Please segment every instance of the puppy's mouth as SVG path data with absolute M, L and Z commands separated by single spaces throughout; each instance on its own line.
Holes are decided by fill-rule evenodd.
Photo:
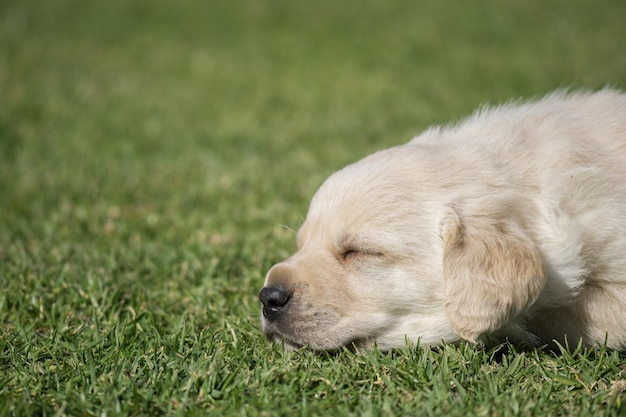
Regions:
M 292 351 L 298 350 L 306 346 L 308 344 L 294 340 L 294 338 L 284 334 L 277 329 L 273 326 L 268 326 L 265 322 L 263 326 L 263 331 L 266 338 L 271 341 L 277 344 L 282 344 L 287 350 Z
M 290 351 L 294 351 L 299 350 L 305 347 L 306 345 L 294 341 L 281 335 L 275 333 L 273 334 L 266 334 L 267 338 L 275 343 L 280 344 L 284 346 L 286 350 Z
M 375 344 L 375 333 L 362 334 L 364 326 L 354 325 L 353 318 L 331 305 L 318 305 L 314 307 L 301 297 L 295 296 L 293 292 L 287 298 L 282 294 L 287 292 L 278 287 L 274 288 L 270 287 L 262 291 L 260 297 L 263 304 L 261 318 L 262 329 L 266 337 L 277 344 L 282 344 L 289 352 L 306 348 L 318 352 L 340 351 L 344 349 L 355 351 L 361 349 L 367 349 Z
M 293 338 L 276 331 L 265 331 L 265 335 L 267 339 L 277 344 L 282 344 L 287 351 L 295 351 L 303 349 L 309 349 L 315 352 L 339 352 L 345 349 L 352 352 L 356 352 L 360 350 L 370 350 L 375 344 L 375 340 L 368 338 L 353 338 L 345 342 L 325 345 L 323 344 L 298 341 Z

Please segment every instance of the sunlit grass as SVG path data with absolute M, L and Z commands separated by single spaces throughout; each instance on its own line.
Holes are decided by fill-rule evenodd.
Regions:
M 519 352 L 508 346 L 487 350 L 465 345 L 434 350 L 410 348 L 390 353 L 316 355 L 306 351 L 289 354 L 265 340 L 260 331 L 257 295 L 267 268 L 290 252 L 311 195 L 330 172 L 377 149 L 404 142 L 430 124 L 456 120 L 481 103 L 538 95 L 560 87 L 624 86 L 626 71 L 624 1 L 543 1 L 412 2 L 406 1 L 185 1 L 6 0 L 0 7 L 0 415 L 499 415 L 619 415 L 625 411 L 624 354 L 591 351 L 557 354 L 541 351 Z

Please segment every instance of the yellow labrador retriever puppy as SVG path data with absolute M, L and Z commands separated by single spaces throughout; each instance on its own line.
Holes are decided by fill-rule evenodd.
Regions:
M 554 94 L 536 102 L 483 109 L 456 126 L 429 129 L 407 144 L 380 151 L 332 175 L 317 191 L 297 238 L 298 250 L 292 257 L 270 268 L 261 293 L 263 330 L 269 337 L 292 348 L 307 346 L 317 351 L 350 346 L 389 349 L 418 341 L 424 346 L 462 340 L 490 343 L 506 339 L 534 346 L 555 341 L 562 343 L 606 344 L 611 349 L 626 350 L 626 95 L 610 89 L 594 93 Z

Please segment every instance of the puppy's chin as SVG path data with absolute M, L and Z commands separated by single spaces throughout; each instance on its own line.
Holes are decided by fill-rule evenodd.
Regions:
M 286 335 L 282 333 L 273 326 L 263 320 L 262 327 L 265 335 L 267 339 L 277 344 L 282 345 L 288 351 L 293 352 L 305 348 L 317 352 L 336 352 L 346 349 L 352 352 L 356 352 L 360 350 L 372 350 L 377 342 L 373 339 L 364 337 L 362 338 L 354 337 L 349 339 L 343 340 L 339 338 L 334 338 L 330 339 L 314 335 L 309 338 L 311 340 L 304 340 L 304 338 L 297 338 L 292 335 Z
M 280 345 L 282 344 L 287 351 L 295 351 L 303 348 L 306 344 L 297 342 L 293 340 L 287 336 L 281 333 L 276 326 L 269 322 L 263 317 L 261 317 L 262 330 L 267 339 L 275 343 Z
M 293 352 L 304 349 L 308 349 L 315 352 L 322 353 L 322 352 L 333 353 L 339 352 L 345 349 L 350 352 L 353 352 L 373 350 L 376 345 L 375 342 L 365 339 L 356 339 L 344 344 L 332 344 L 324 345 L 316 344 L 312 345 L 310 344 L 301 344 L 288 339 L 276 334 L 266 334 L 266 337 L 273 342 L 277 344 L 281 344 L 287 352 Z
M 301 341 L 297 341 L 290 337 L 282 334 L 278 332 L 269 331 L 266 329 L 264 329 L 265 336 L 271 341 L 275 343 L 280 345 L 282 344 L 285 349 L 290 352 L 299 350 L 303 348 L 307 348 L 316 351 L 324 351 L 335 350 L 343 347 L 339 344 L 331 344 L 325 345 L 318 342 L 313 343 L 309 343 Z
M 329 350 L 326 348 L 315 349 L 308 344 L 304 343 L 300 343 L 292 340 L 278 333 L 270 333 L 266 332 L 265 335 L 267 339 L 275 343 L 284 347 L 286 351 L 291 352 L 299 350 L 306 347 L 312 350 Z
M 281 344 L 288 352 L 298 351 L 306 345 L 301 345 L 287 339 L 277 334 L 266 334 L 266 337 L 273 342 L 277 344 Z

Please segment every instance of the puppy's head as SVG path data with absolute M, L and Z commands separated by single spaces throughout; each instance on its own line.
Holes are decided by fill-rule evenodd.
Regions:
M 484 333 L 496 330 L 535 299 L 542 283 L 526 291 L 526 282 L 541 274 L 540 262 L 530 243 L 513 221 L 481 226 L 481 219 L 463 218 L 458 209 L 447 203 L 443 190 L 449 190 L 454 182 L 441 177 L 438 166 L 422 160 L 422 166 L 416 166 L 416 149 L 399 147 L 377 153 L 336 173 L 325 182 L 312 200 L 307 218 L 297 236 L 298 249 L 295 255 L 269 269 L 261 294 L 263 331 L 271 338 L 293 348 L 307 346 L 316 350 L 331 350 L 345 346 L 368 347 L 376 344 L 381 350 L 404 346 L 407 340 L 428 345 L 465 339 L 476 341 Z M 518 266 L 528 263 L 520 282 L 510 286 L 507 280 L 517 274 Z M 484 301 L 483 287 L 491 287 L 488 301 Z M 506 244 L 508 231 L 516 243 Z M 502 301 L 491 300 L 504 294 Z

